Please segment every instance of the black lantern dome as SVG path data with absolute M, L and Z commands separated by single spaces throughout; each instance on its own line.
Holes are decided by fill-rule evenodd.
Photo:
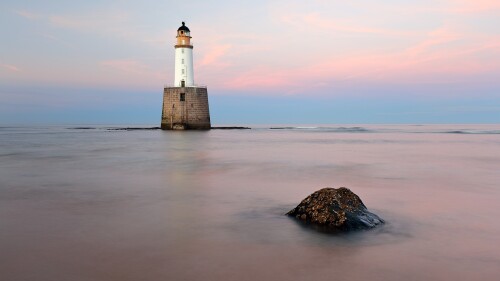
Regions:
M 182 22 L 182 26 L 178 28 L 178 31 L 181 31 L 190 32 L 189 28 L 186 26 L 185 27 L 185 22 Z

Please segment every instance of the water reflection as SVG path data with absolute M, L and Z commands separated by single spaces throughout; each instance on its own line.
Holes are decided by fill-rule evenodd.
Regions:
M 494 126 L 362 126 L 367 130 L 354 132 L 316 129 L 183 132 L 141 131 L 107 131 L 100 128 L 81 130 L 54 127 L 42 128 L 0 128 L 0 160 L 0 247 L 0 275 L 9 280 L 278 280 L 328 280 L 334 279 L 405 280 L 496 280 L 499 274 L 500 255 L 494 246 L 500 243 L 498 168 L 500 161 L 499 137 Z M 347 186 L 360 195 L 367 207 L 386 220 L 384 227 L 347 235 L 327 235 L 306 227 L 283 215 L 313 191 L 326 186 L 336 187 Z M 469 133 L 437 133 L 467 129 Z

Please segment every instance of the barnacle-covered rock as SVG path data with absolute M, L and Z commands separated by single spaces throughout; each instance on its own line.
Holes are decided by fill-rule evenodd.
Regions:
M 369 212 L 359 197 L 349 189 L 344 187 L 336 188 L 323 188 L 313 193 L 306 198 L 296 207 L 286 214 L 308 224 L 319 227 L 321 230 L 332 231 L 347 231 L 365 229 L 369 229 L 384 223 L 382 219 L 373 213 Z

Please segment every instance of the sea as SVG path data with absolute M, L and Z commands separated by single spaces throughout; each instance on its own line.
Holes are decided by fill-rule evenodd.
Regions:
M 130 129 L 126 127 L 146 128 L 155 126 L 114 126 L 110 125 L 6 126 L 0 127 L 0 281 L 46 281 L 231 280 L 385 280 L 500 280 L 500 125 L 344 125 L 258 125 L 246 130 L 174 131 Z M 386 223 L 375 229 L 341 234 L 323 233 L 299 223 L 284 214 L 313 192 L 324 187 L 347 187 L 359 196 L 370 211 L 384 219 Z

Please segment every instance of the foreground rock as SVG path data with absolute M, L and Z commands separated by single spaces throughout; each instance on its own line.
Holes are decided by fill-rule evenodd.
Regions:
M 313 193 L 306 198 L 295 208 L 286 214 L 291 216 L 305 223 L 316 227 L 320 230 L 336 232 L 349 231 L 353 230 L 370 229 L 385 222 L 376 215 L 368 211 L 366 207 L 358 196 L 348 189 L 349 188 L 341 187 L 337 189 L 333 188 L 324 188 Z

